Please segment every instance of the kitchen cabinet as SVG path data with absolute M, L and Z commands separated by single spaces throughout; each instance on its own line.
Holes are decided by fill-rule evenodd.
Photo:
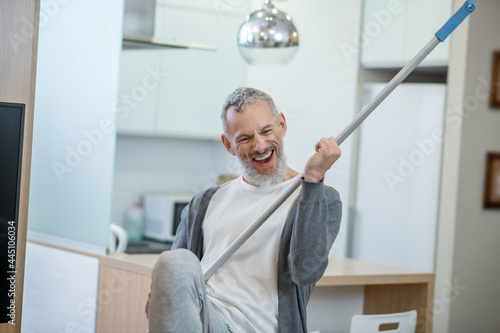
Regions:
M 119 134 L 131 134 L 210 139 L 219 139 L 222 129 L 220 122 L 220 109 L 227 95 L 238 86 L 244 85 L 246 74 L 246 67 L 237 50 L 236 37 L 239 26 L 243 21 L 244 15 L 236 10 L 222 13 L 215 10 L 211 7 L 175 4 L 164 1 L 158 3 L 156 10 L 156 32 L 155 37 L 172 40 L 193 42 L 213 46 L 218 50 L 214 52 L 190 49 L 143 50 L 123 50 L 120 77 L 119 110 L 117 107 L 117 129 Z M 124 105 L 123 97 L 128 95 L 132 105 Z
M 449 18 L 452 12 L 452 0 L 441 0 L 437 1 L 427 0 L 414 1 L 410 0 L 366 0 L 365 5 L 362 29 L 363 41 L 360 48 L 362 53 L 362 63 L 365 68 L 392 68 L 403 67 L 427 43 Z M 443 44 L 439 46 L 422 62 L 422 66 L 447 66 L 449 53 L 448 39 Z
M 117 128 L 118 133 L 150 134 L 154 133 L 159 92 L 158 88 L 160 83 L 156 82 L 156 84 L 149 82 L 151 75 L 148 71 L 154 71 L 159 68 L 161 56 L 161 51 L 153 50 L 126 50 L 121 52 L 119 88 L 117 100 L 116 114 Z
M 76 332 L 94 333 L 96 324 L 96 312 L 98 295 L 100 259 L 98 255 L 77 251 L 48 243 L 28 239 L 26 250 L 26 271 L 24 285 L 24 291 L 22 319 L 22 332 L 30 333 L 39 332 L 54 332 L 61 333 Z M 105 290 L 99 293 L 106 298 Z
M 35 114 L 41 111 L 34 106 L 37 71 L 37 60 L 38 42 L 40 38 L 38 20 L 40 16 L 40 1 L 28 1 L 2 2 L 0 13 L 1 30 L 0 45 L 1 52 L 0 61 L 0 72 L 2 77 L 0 87 L 0 102 L 23 103 L 24 113 L 23 118 L 20 125 L 21 117 L 17 117 L 16 126 L 11 122 L 5 120 L 17 113 L 14 108 L 2 106 L 1 127 L 3 132 L 0 141 L 1 160 L 0 165 L 0 219 L 2 227 L 1 243 L 3 263 L 2 267 L 2 288 L 1 303 L 4 307 L 1 311 L 3 321 L 0 325 L 0 332 L 5 333 L 21 332 L 21 319 L 25 310 L 23 285 L 25 281 L 25 268 L 30 266 L 25 264 L 26 242 L 26 232 L 28 225 L 28 214 L 29 204 L 35 199 L 30 191 L 30 172 L 38 166 L 31 161 L 32 153 L 34 118 Z M 22 138 L 14 144 L 14 130 L 19 127 Z M 16 235 L 13 242 L 11 224 L 15 221 Z M 12 258 L 15 262 L 15 273 L 9 272 L 8 266 L 12 267 Z M 17 144 L 20 149 L 13 150 Z M 8 136 L 12 140 L 5 140 Z M 14 281 L 10 278 L 15 275 Z

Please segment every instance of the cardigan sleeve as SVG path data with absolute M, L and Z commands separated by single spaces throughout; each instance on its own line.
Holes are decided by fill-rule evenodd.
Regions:
M 323 181 L 318 183 L 312 183 L 304 181 L 303 179 L 301 193 L 298 200 L 298 207 L 295 214 L 290 244 L 290 251 L 288 257 L 290 271 L 293 282 L 300 286 L 305 286 L 314 284 L 321 278 L 328 265 L 328 256 L 333 243 L 337 236 L 340 226 L 342 211 L 342 204 L 338 192 L 331 187 L 324 185 Z

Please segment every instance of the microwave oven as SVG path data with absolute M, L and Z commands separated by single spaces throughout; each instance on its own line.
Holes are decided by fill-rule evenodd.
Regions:
M 145 223 L 144 238 L 165 242 L 173 242 L 178 227 L 180 223 L 182 210 L 188 205 L 192 197 L 188 195 L 158 194 L 145 194 L 143 198 L 144 215 Z

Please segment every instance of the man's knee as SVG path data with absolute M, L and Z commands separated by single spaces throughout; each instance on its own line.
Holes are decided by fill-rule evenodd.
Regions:
M 203 275 L 199 259 L 192 252 L 185 250 L 164 251 L 160 256 L 153 270 L 152 285 L 149 306 L 149 326 L 150 332 L 202 332 L 201 322 L 199 318 L 203 304 L 203 300 L 206 292 L 203 280 Z M 189 327 L 184 330 L 184 326 Z
M 201 269 L 200 262 L 196 255 L 190 251 L 185 249 L 177 249 L 170 251 L 166 251 L 161 254 L 153 270 L 153 275 L 158 274 L 167 275 L 167 276 L 180 274 L 184 276 L 188 276 L 192 274 L 196 275 L 201 273 Z

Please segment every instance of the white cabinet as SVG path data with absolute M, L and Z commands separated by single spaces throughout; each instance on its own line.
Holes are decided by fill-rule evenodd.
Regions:
M 215 53 L 197 50 L 186 50 L 182 52 L 170 52 L 162 58 L 162 68 L 170 74 L 165 84 L 161 86 L 160 111 L 158 121 L 158 132 L 162 134 L 184 134 L 195 137 L 215 136 L 219 137 L 222 132 L 221 122 L 219 117 L 222 104 L 229 93 L 239 86 L 244 85 L 245 79 L 246 65 L 239 54 L 236 43 L 237 30 L 245 17 L 226 14 L 222 20 L 215 11 L 193 10 L 179 8 L 159 7 L 157 11 L 157 22 L 163 22 L 156 28 L 157 34 L 164 33 L 161 37 L 171 39 L 175 37 L 184 40 L 190 40 L 214 46 L 218 49 Z
M 368 68 L 385 67 L 389 68 L 402 67 L 417 54 L 451 16 L 452 12 L 452 0 L 446 0 L 366 0 L 365 5 L 362 34 L 364 39 L 361 45 L 362 61 L 363 66 Z M 447 66 L 449 53 L 448 38 L 443 44 L 438 46 L 423 62 L 422 66 Z
M 98 289 L 99 275 L 99 258 L 67 251 L 53 247 L 27 242 L 26 251 L 26 265 L 24 285 L 24 293 L 22 313 L 22 333 L 49 332 L 77 332 L 94 333 L 96 324 L 96 311 L 98 295 L 106 294 L 109 298 L 119 288 L 126 289 L 119 278 L 114 280 L 116 288 L 113 292 Z
M 216 48 L 216 52 L 187 49 L 147 50 L 123 50 L 122 55 L 119 104 L 123 108 L 122 94 L 128 94 L 134 103 L 128 115 L 126 108 L 117 111 L 118 133 L 198 138 L 218 139 L 222 131 L 219 114 L 222 104 L 229 93 L 237 87 L 244 85 L 246 77 L 246 66 L 238 52 L 236 42 L 237 31 L 245 16 L 235 10 L 222 13 L 211 8 L 196 7 L 179 4 L 173 5 L 163 1 L 158 4 L 156 11 L 156 20 L 155 37 L 210 45 Z M 136 101 L 137 97 L 143 100 Z
M 157 115 L 157 108 L 159 96 L 159 87 L 164 82 L 159 82 L 158 77 L 151 74 L 161 71 L 160 67 L 162 51 L 150 50 L 124 50 L 121 55 L 119 86 L 116 110 L 117 129 L 119 133 L 148 134 L 154 134 Z

